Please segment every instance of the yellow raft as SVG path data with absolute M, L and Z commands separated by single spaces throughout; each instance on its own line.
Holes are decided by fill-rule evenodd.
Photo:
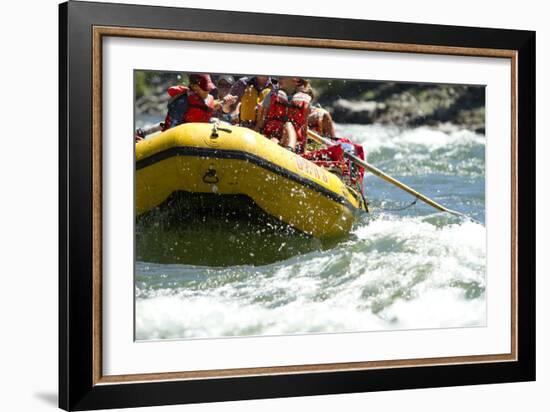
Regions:
M 136 211 L 139 216 L 160 205 L 173 193 L 179 191 L 194 193 L 213 193 L 219 195 L 221 203 L 223 195 L 246 195 L 268 214 L 314 237 L 327 238 L 339 236 L 349 232 L 357 213 L 366 211 L 366 206 L 361 195 L 343 183 L 337 176 L 280 146 L 248 128 L 204 123 L 187 123 L 136 143 Z

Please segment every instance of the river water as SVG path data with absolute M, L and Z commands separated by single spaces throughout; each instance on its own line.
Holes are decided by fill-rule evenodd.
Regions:
M 359 219 L 350 235 L 336 241 L 324 242 L 281 228 L 275 221 L 257 218 L 201 219 L 190 217 L 182 224 L 174 224 L 174 219 L 157 213 L 136 225 L 136 336 L 137 340 L 316 333 L 481 326 L 486 324 L 485 171 L 485 136 L 454 128 L 442 130 L 423 127 L 405 130 L 387 126 L 369 125 L 337 125 L 337 134 L 363 144 L 369 162 L 449 208 L 463 212 L 482 223 L 477 223 L 437 212 L 420 202 L 405 210 L 395 212 L 414 201 L 412 197 L 368 173 L 363 185 L 373 212 Z

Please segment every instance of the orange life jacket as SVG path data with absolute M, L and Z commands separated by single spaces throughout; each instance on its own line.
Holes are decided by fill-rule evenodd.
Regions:
M 291 122 L 297 134 L 297 143 L 296 152 L 303 153 L 307 137 L 307 129 L 309 106 L 311 99 L 309 95 L 301 92 L 295 93 L 289 101 L 285 91 L 279 90 L 271 93 L 269 107 L 266 116 L 266 120 L 263 130 L 264 135 L 271 137 L 281 137 L 284 124 L 287 122 Z

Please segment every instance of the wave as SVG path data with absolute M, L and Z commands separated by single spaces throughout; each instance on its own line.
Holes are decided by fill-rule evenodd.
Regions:
M 485 228 L 481 225 L 445 217 L 440 214 L 421 217 L 399 217 L 381 214 L 374 220 L 368 220 L 358 225 L 348 240 L 329 250 L 316 250 L 275 263 L 262 266 L 245 265 L 221 268 L 175 264 L 171 265 L 138 262 L 136 266 L 136 338 L 141 340 L 154 339 L 293 334 L 477 326 L 485 325 Z
M 456 176 L 479 177 L 485 175 L 485 136 L 463 129 L 454 129 L 450 131 L 446 131 L 425 127 L 420 127 L 413 129 L 401 129 L 396 127 L 376 125 L 337 125 L 336 130 L 338 134 L 351 137 L 355 141 L 363 145 L 368 161 L 388 172 L 403 176 L 436 173 Z

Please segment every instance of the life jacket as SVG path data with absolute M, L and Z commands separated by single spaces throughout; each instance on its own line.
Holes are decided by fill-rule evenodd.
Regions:
M 164 122 L 163 131 L 180 124 L 194 122 L 208 122 L 212 116 L 214 107 L 214 98 L 209 94 L 205 102 L 202 98 L 185 86 L 180 85 L 178 86 L 173 86 L 168 89 L 168 93 L 171 98 L 167 105 L 168 110 Z M 186 105 L 181 99 L 187 99 Z
M 253 83 L 249 83 L 246 88 L 241 99 L 240 112 L 239 116 L 240 118 L 240 122 L 248 125 L 256 123 L 256 118 L 257 108 L 262 102 L 265 97 L 271 92 L 271 87 L 266 88 L 261 91 L 259 91 Z
M 285 91 L 280 90 L 271 92 L 270 102 L 263 130 L 264 135 L 271 137 L 281 137 L 284 124 L 290 121 L 294 127 L 297 135 L 297 143 L 296 152 L 303 153 L 307 137 L 307 128 L 309 108 L 311 97 L 303 92 L 296 92 L 289 101 Z
M 345 157 L 346 152 L 354 155 L 365 161 L 365 154 L 362 145 L 353 143 L 352 141 L 346 138 L 337 138 L 334 145 L 326 148 L 310 151 L 302 155 L 302 157 L 311 161 L 320 166 L 333 171 L 338 169 L 341 176 L 346 183 L 357 185 L 361 191 L 364 173 L 364 169 Z

